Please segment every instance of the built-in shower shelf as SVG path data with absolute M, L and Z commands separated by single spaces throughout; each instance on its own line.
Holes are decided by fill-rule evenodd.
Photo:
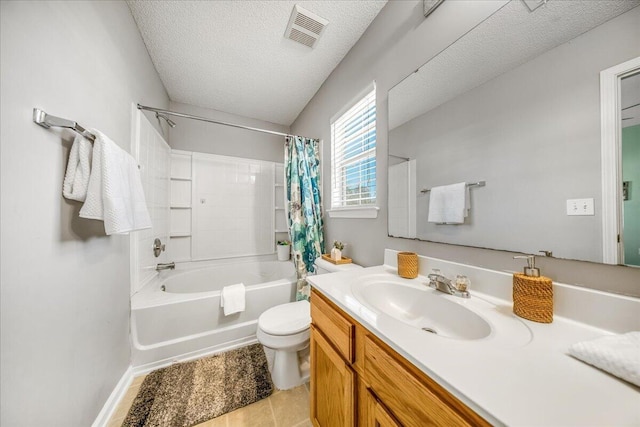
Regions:
M 276 228 L 275 233 L 288 233 L 288 230 L 286 229 L 277 229 Z
M 276 207 L 275 210 L 278 211 L 284 211 L 284 207 Z
M 275 187 L 284 187 L 284 185 L 282 184 L 275 184 Z
M 192 153 L 178 150 L 173 150 L 171 164 L 171 177 L 170 230 L 169 234 L 170 238 L 170 255 L 172 260 L 177 261 L 191 261 L 191 251 L 192 227 L 191 223 L 192 209 L 192 202 L 191 197 L 193 181 L 192 178 Z

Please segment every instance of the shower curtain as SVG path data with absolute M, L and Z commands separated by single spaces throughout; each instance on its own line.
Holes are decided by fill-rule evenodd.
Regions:
M 324 251 L 323 223 L 321 213 L 319 141 L 297 136 L 290 136 L 286 137 L 285 158 L 286 199 L 287 217 L 290 237 L 292 241 L 292 254 L 297 273 L 297 285 L 296 300 L 310 299 L 310 286 L 306 280 L 307 272 L 315 272 L 314 262 Z

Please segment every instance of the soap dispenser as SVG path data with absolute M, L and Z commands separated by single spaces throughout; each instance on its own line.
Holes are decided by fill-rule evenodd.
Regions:
M 513 312 L 520 317 L 530 320 L 542 323 L 551 323 L 553 320 L 553 288 L 551 279 L 540 275 L 540 269 L 535 267 L 535 255 L 528 255 L 526 256 L 514 256 L 514 259 L 527 259 L 527 265 L 524 269 L 524 273 L 514 273 L 513 278 Z

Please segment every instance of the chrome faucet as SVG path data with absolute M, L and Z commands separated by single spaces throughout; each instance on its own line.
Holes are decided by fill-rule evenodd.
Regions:
M 462 291 L 458 290 L 451 280 L 440 274 L 432 273 L 428 275 L 429 281 L 429 286 L 435 288 L 435 289 L 444 293 L 464 298 L 470 298 L 470 293 L 466 290 Z
M 167 270 L 171 270 L 175 269 L 175 262 L 170 262 L 172 263 L 161 263 L 157 264 L 156 269 L 156 271 Z

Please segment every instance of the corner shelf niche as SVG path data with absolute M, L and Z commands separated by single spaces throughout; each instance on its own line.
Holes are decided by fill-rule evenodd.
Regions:
M 187 261 L 191 259 L 191 238 L 192 232 L 191 217 L 192 171 L 191 152 L 176 150 L 172 150 L 171 161 L 171 174 L 170 178 L 171 184 L 170 211 L 170 233 L 169 256 L 172 261 Z

